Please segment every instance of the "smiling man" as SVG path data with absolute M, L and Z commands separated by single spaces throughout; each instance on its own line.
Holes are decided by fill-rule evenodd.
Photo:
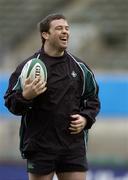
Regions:
M 69 26 L 66 20 L 64 19 L 55 19 L 57 20 L 53 20 L 50 24 L 49 30 L 46 32 L 44 32 L 44 29 L 43 22 L 40 23 L 40 28 L 41 36 L 45 43 L 44 44 L 44 49 L 46 53 L 48 50 L 48 54 L 51 56 L 62 56 L 64 54 L 64 50 L 66 49 L 68 45 L 69 31 Z
M 95 80 L 94 75 L 85 63 L 76 57 L 75 57 L 67 51 L 69 36 L 70 34 L 68 22 L 64 16 L 60 14 L 51 14 L 46 17 L 39 23 L 39 27 L 42 41 L 42 48 L 29 58 L 21 63 L 12 74 L 9 81 L 9 85 L 5 95 L 5 104 L 14 115 L 22 115 L 20 131 L 20 150 L 23 158 L 27 159 L 27 168 L 29 180 L 52 180 L 55 172 L 59 180 L 86 180 L 86 172 L 88 169 L 86 154 L 86 143 L 88 129 L 90 129 L 95 120 L 100 108 L 100 103 L 98 97 L 98 86 Z M 46 66 L 48 75 L 47 82 L 42 82 L 39 77 L 32 81 L 28 77 L 26 80 L 23 89 L 14 89 L 24 65 L 28 61 L 33 58 L 40 58 Z

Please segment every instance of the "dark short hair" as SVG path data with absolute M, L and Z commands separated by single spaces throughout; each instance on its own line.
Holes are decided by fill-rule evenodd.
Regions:
M 51 14 L 47 16 L 38 23 L 38 25 L 40 33 L 44 32 L 48 32 L 50 28 L 50 24 L 53 20 L 62 19 L 66 20 L 66 17 L 64 15 L 60 14 Z M 44 45 L 45 40 L 42 36 L 41 39 L 42 37 L 42 42 Z

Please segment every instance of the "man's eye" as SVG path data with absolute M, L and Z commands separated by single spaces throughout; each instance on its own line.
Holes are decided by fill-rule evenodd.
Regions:
M 64 28 L 68 31 L 69 31 L 69 27 Z
M 69 27 L 68 26 L 66 27 L 59 26 L 54 29 L 59 30 L 64 30 L 69 31 Z
M 59 26 L 59 27 L 56 28 L 56 30 L 61 30 L 63 28 Z

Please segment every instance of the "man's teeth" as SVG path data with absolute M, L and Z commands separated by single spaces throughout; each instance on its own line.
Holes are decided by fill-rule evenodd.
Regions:
M 62 38 L 61 40 L 66 41 L 67 39 Z

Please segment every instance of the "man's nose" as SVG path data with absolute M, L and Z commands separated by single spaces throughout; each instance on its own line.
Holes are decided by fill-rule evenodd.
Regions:
M 68 33 L 68 30 L 65 28 L 63 28 L 62 31 L 64 33 Z

